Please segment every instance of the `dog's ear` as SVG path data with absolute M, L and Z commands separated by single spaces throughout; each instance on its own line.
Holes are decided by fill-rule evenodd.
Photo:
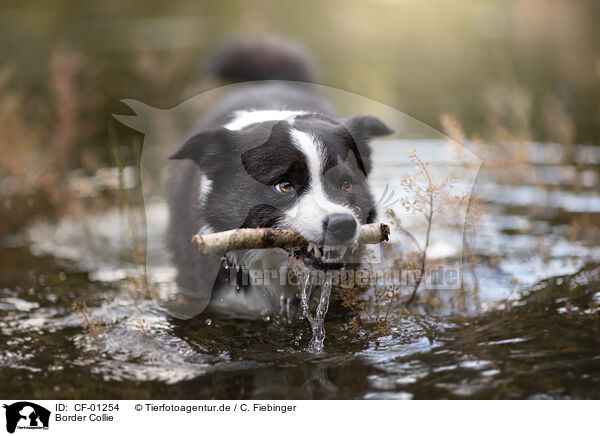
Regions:
M 234 145 L 234 140 L 232 132 L 223 128 L 200 132 L 188 139 L 178 151 L 169 157 L 170 160 L 174 160 L 191 159 L 204 171 L 209 173 L 217 171 L 224 165 L 231 160 L 231 151 Z
M 379 119 L 373 116 L 365 115 L 355 115 L 340 121 L 350 134 L 357 147 L 359 155 L 358 158 L 363 164 L 366 176 L 370 173 L 371 165 L 371 152 L 369 144 L 369 140 L 374 137 L 389 135 L 395 132 L 391 129 Z

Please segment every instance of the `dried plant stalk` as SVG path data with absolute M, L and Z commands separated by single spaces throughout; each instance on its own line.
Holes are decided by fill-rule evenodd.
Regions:
M 73 310 L 77 313 L 80 318 L 80 324 L 83 329 L 87 330 L 92 337 L 96 337 L 103 333 L 104 330 L 101 324 L 101 320 L 96 316 L 90 313 L 85 302 L 81 300 L 75 300 L 72 304 Z
M 261 249 L 281 247 L 297 247 L 309 244 L 302 236 L 293 229 L 283 228 L 249 228 L 247 229 L 236 229 L 217 233 L 202 235 L 195 235 L 192 239 L 204 254 L 213 254 L 228 250 L 251 249 Z M 361 225 L 358 244 L 376 244 L 388 240 L 390 232 L 390 227 L 382 223 Z

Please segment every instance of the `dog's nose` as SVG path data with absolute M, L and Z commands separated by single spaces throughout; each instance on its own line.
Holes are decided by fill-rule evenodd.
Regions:
M 328 216 L 324 221 L 323 226 L 326 237 L 326 240 L 331 239 L 335 242 L 339 243 L 346 242 L 354 237 L 357 225 L 355 218 L 351 214 L 336 213 Z

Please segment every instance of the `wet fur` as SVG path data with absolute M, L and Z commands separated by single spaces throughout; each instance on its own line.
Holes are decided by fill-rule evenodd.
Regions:
M 178 286 L 193 292 L 213 292 L 213 301 L 218 306 L 221 299 L 235 302 L 238 297 L 234 284 L 228 282 L 228 273 L 222 268 L 219 256 L 204 256 L 190 242 L 191 236 L 200 231 L 206 233 L 245 227 L 293 227 L 311 239 L 318 238 L 319 222 L 332 213 L 345 213 L 353 215 L 359 224 L 373 222 L 376 216 L 373 199 L 367 183 L 367 176 L 372 169 L 368 142 L 371 137 L 391 133 L 389 129 L 375 117 L 361 116 L 338 120 L 329 104 L 308 88 L 291 82 L 247 82 L 238 86 L 221 100 L 196 126 L 196 133 L 174 154 L 169 187 L 169 213 L 168 244 L 174 264 L 178 270 Z M 261 265 L 265 268 L 280 268 L 287 259 L 283 250 L 249 250 L 229 254 L 230 261 L 237 266 Z M 296 50 L 286 51 L 285 44 L 276 45 L 276 52 L 265 54 L 264 50 L 273 50 L 273 45 L 264 46 L 259 42 L 243 46 L 245 50 L 257 50 L 272 60 L 278 56 L 289 64 L 304 62 Z M 276 301 L 280 294 L 293 295 L 298 289 L 293 286 L 274 286 L 267 289 L 246 289 L 246 293 Z M 282 177 L 297 187 L 293 196 L 280 195 L 272 187 L 282 181 Z M 346 193 L 337 188 L 340 179 L 353 177 L 353 192 Z M 259 69 L 268 67 L 257 62 L 249 78 L 261 77 Z M 239 311 L 253 303 L 239 296 Z M 293 79 L 311 81 L 314 76 L 308 74 Z M 212 69 L 218 71 L 219 60 L 212 59 Z M 232 72 L 231 57 L 227 57 L 228 71 Z M 313 71 L 313 66 L 306 65 L 305 71 Z M 220 270 L 217 278 L 209 272 Z M 319 197 L 314 191 L 317 185 L 319 181 Z M 269 311 L 258 306 L 258 312 Z M 313 154 L 306 147 L 315 147 Z

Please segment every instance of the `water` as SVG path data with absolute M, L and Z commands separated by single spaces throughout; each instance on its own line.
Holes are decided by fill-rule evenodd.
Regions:
M 478 293 L 431 292 L 405 315 L 394 318 L 387 333 L 368 328 L 357 331 L 348 328 L 348 316 L 333 296 L 328 306 L 328 289 L 318 294 L 305 285 L 305 302 L 314 293 L 307 319 L 288 323 L 289 318 L 264 320 L 235 319 L 207 311 L 190 320 L 176 319 L 139 294 L 132 265 L 122 262 L 123 245 L 117 231 L 121 218 L 117 209 L 65 218 L 56 223 L 38 222 L 17 234 L 3 236 L 0 263 L 0 374 L 3 398 L 122 398 L 343 399 L 512 398 L 600 398 L 600 251 L 595 231 L 600 213 L 596 168 L 567 162 L 542 160 L 534 151 L 515 173 L 503 168 L 486 168 L 478 177 L 477 192 L 488 204 L 472 249 L 478 257 Z M 440 232 L 432 242 L 431 259 L 452 258 L 456 248 L 449 228 L 438 227 Z M 82 327 L 71 306 L 75 299 L 82 299 L 104 330 L 96 337 Z M 154 281 L 169 284 L 175 272 L 158 256 L 148 268 Z M 148 203 L 150 226 L 164 225 L 165 205 Z M 405 144 L 386 144 L 376 156 L 377 166 L 392 168 L 390 152 Z M 377 191 L 383 192 L 387 178 L 375 181 Z M 287 301 L 282 301 L 283 312 L 294 313 Z M 410 216 L 402 223 L 412 229 Z
M 312 276 L 310 272 L 306 272 L 305 277 L 300 278 L 301 287 L 300 292 L 300 297 L 303 317 L 309 321 L 311 327 L 312 335 L 309 343 L 308 350 L 318 353 L 323 351 L 325 336 L 326 338 L 325 323 L 325 317 L 327 313 L 329 305 L 329 301 L 331 293 L 331 280 L 320 286 L 320 293 L 317 307 L 314 316 L 311 312 L 309 302 L 311 298 L 314 287 L 312 284 Z

